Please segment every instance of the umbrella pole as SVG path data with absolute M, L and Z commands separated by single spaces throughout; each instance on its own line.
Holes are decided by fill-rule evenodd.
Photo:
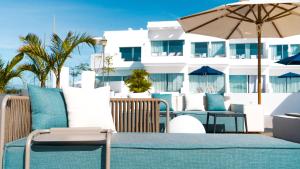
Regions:
M 258 59 L 257 57 L 258 61 L 258 104 L 261 104 L 261 95 L 262 91 L 261 80 L 261 25 L 257 25 L 258 37 Z
M 261 29 L 262 25 L 261 18 L 261 7 L 262 6 L 258 5 L 258 15 L 257 28 L 258 48 L 258 54 L 257 58 L 258 62 L 258 103 L 260 106 L 261 102 L 261 95 L 262 91 L 261 78 Z

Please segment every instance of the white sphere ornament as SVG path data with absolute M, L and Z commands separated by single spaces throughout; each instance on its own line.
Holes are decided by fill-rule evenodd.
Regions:
M 176 117 L 170 121 L 169 126 L 169 133 L 194 133 L 205 134 L 206 132 L 204 127 L 200 121 L 196 118 L 189 115 L 183 115 Z

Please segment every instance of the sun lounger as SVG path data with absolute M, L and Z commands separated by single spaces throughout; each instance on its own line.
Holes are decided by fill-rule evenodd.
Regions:
M 176 134 L 154 133 L 118 133 L 112 135 L 111 148 L 111 169 L 181 169 L 185 168 L 192 169 L 212 169 L 216 168 L 231 169 L 269 169 L 283 169 L 281 168 L 295 169 L 299 168 L 300 154 L 300 144 L 260 135 L 218 134 Z M 81 145 L 77 146 L 71 145 L 54 146 L 48 145 L 33 145 L 31 151 L 31 169 L 39 169 L 43 168 L 52 169 L 63 169 L 67 168 L 78 169 L 97 169 L 105 167 L 105 147 L 100 145 Z M 24 163 L 24 150 L 26 139 L 22 139 L 6 144 L 5 148 L 4 169 L 23 169 Z

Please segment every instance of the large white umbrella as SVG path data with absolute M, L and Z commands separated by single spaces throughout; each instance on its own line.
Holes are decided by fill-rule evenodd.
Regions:
M 262 90 L 261 79 L 261 38 L 264 37 L 281 38 L 300 34 L 300 0 L 252 0 L 250 1 L 244 1 L 228 4 L 206 11 L 178 19 L 185 32 L 217 37 L 225 39 L 254 38 L 258 38 L 258 104 L 261 104 L 261 94 Z

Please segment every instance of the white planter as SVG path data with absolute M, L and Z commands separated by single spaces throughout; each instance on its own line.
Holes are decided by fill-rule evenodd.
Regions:
M 129 98 L 151 98 L 151 95 L 147 92 L 143 92 L 145 93 L 129 93 Z

